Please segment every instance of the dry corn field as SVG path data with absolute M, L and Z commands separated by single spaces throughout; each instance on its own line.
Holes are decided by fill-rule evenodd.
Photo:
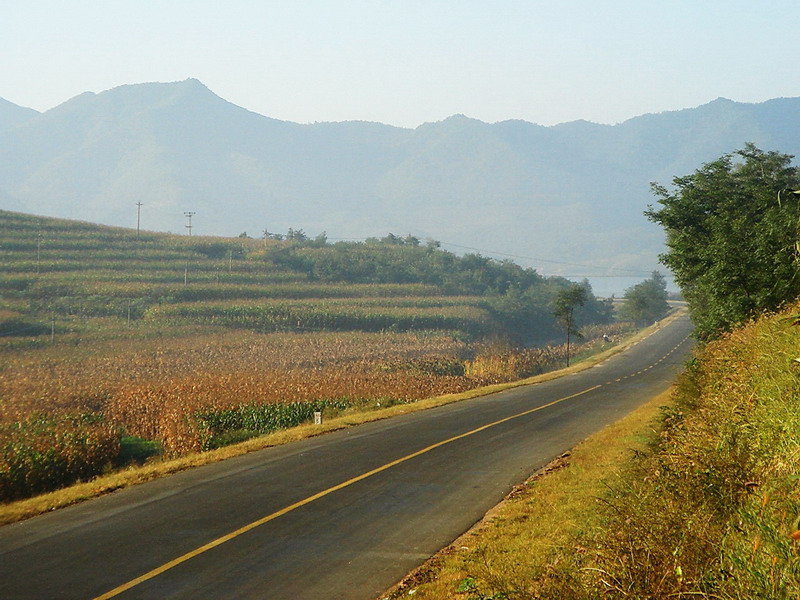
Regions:
M 489 346 L 475 348 L 444 334 L 385 333 L 306 333 L 264 334 L 237 332 L 182 338 L 99 343 L 92 353 L 81 347 L 68 345 L 5 354 L 0 373 L 0 498 L 11 499 L 57 487 L 76 478 L 88 477 L 114 464 L 120 450 L 120 439 L 126 436 L 158 441 L 167 456 L 196 451 L 238 439 L 235 434 L 253 435 L 307 419 L 313 410 L 376 406 L 406 402 L 528 376 L 563 364 L 565 356 L 562 346 L 516 351 Z
M 11 423 L 37 415 L 98 413 L 129 435 L 161 441 L 171 454 L 199 449 L 200 437 L 194 414 L 201 410 L 221 410 L 243 405 L 322 400 L 406 402 L 537 373 L 564 361 L 564 350 L 557 347 L 514 352 L 486 347 L 475 357 L 465 343 L 445 335 L 365 333 L 258 334 L 243 332 L 184 339 L 156 340 L 110 344 L 99 353 L 87 354 L 69 346 L 6 356 L 0 374 L 0 422 Z

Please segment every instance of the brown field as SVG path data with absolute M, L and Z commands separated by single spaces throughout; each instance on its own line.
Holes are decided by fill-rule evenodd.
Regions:
M 473 351 L 462 341 L 444 334 L 331 332 L 260 334 L 242 331 L 184 338 L 100 342 L 91 353 L 81 347 L 61 346 L 5 354 L 0 374 L 0 423 L 20 422 L 34 415 L 97 414 L 129 435 L 161 442 L 170 455 L 200 449 L 201 432 L 193 416 L 199 410 L 219 410 L 272 403 L 343 399 L 353 404 L 406 402 L 532 375 L 564 362 L 564 348 L 556 347 L 515 351 L 486 345 Z

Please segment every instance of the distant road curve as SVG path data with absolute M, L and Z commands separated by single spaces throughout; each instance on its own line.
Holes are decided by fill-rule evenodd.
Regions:
M 690 347 L 688 318 L 681 316 L 624 352 L 591 369 L 559 379 L 368 424 L 194 469 L 25 521 L 0 528 L 0 599 L 172 598 L 252 598 L 276 600 L 372 599 L 474 524 L 518 482 L 595 431 L 616 420 L 671 384 Z

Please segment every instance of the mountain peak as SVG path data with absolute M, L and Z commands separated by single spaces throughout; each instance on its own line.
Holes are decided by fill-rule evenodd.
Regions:
M 726 107 L 739 104 L 741 104 L 728 98 L 727 98 L 721 96 L 701 106 L 718 107 Z
M 197 79 L 193 78 L 189 78 L 181 81 L 167 82 L 147 82 L 122 85 L 98 94 L 100 96 L 125 94 L 140 95 L 148 97 L 161 96 L 167 97 L 176 94 L 209 95 L 217 97 L 210 89 Z
M 459 113 L 450 116 L 443 120 L 442 123 L 459 124 L 487 124 L 482 121 L 465 115 L 461 113 Z
M 196 94 L 209 94 L 218 97 L 211 89 L 199 80 L 195 78 L 187 78 L 187 79 L 180 81 L 161 84 L 160 85 L 172 87 L 187 93 Z
M 427 122 L 422 124 L 417 127 L 417 130 L 422 131 L 430 129 L 443 129 L 451 131 L 458 130 L 465 127 L 487 125 L 487 124 L 482 121 L 467 116 L 460 113 L 449 116 L 442 120 L 433 122 Z
M 78 95 L 49 111 L 55 113 L 102 109 L 111 111 L 149 109 L 160 107 L 171 106 L 182 103 L 194 104 L 212 101 L 224 103 L 225 101 L 214 93 L 197 79 L 191 78 L 182 81 L 170 82 L 151 82 L 128 84 L 121 85 L 99 93 L 87 92 Z
M 177 83 L 187 86 L 192 86 L 201 88 L 208 89 L 201 81 L 196 78 L 191 77 Z

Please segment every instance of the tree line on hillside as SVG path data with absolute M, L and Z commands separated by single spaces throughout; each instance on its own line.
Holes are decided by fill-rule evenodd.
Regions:
M 646 215 L 665 229 L 668 252 L 661 256 L 662 262 L 672 270 L 689 305 L 698 336 L 704 339 L 712 338 L 765 311 L 773 311 L 800 296 L 799 258 L 800 248 L 800 168 L 791 165 L 793 156 L 774 151 L 764 152 L 752 144 L 746 144 L 744 148 L 703 165 L 691 175 L 674 178 L 673 189 L 655 183 L 652 187 L 661 207 L 648 209 Z
M 615 319 L 612 301 L 596 299 L 588 280 L 576 284 L 562 277 L 539 275 L 534 269 L 522 267 L 509 260 L 498 260 L 472 253 L 460 256 L 442 249 L 440 242 L 433 240 L 424 241 L 414 235 L 400 236 L 391 233 L 381 238 L 369 238 L 364 241 L 341 241 L 330 244 L 325 233 L 312 238 L 301 229 L 290 228 L 285 235 L 263 231 L 264 247 L 255 254 L 274 267 L 300 273 L 308 280 L 322 283 L 385 284 L 421 284 L 438 286 L 445 294 L 465 294 L 485 296 L 485 304 L 502 327 L 504 334 L 517 344 L 536 343 L 552 339 L 565 333 L 579 335 L 580 328 L 589 324 L 607 324 Z M 668 310 L 666 280 L 660 273 L 654 271 L 651 277 L 627 289 L 617 318 L 642 326 L 650 324 L 664 316 Z M 244 245 L 231 250 L 229 242 L 211 241 L 190 242 L 191 249 L 210 257 L 223 258 L 231 251 L 237 258 L 245 258 Z M 573 304 L 574 318 L 564 319 L 564 301 Z M 253 239 L 244 231 L 239 238 Z
M 585 301 L 575 309 L 575 327 L 609 323 L 615 319 L 612 302 L 595 297 L 587 279 L 577 285 L 562 277 L 540 275 L 534 269 L 522 267 L 509 260 L 499 260 L 472 253 L 459 256 L 441 248 L 440 242 L 433 240 L 424 241 L 413 235 L 400 236 L 390 233 L 382 238 L 369 238 L 363 241 L 340 241 L 330 244 L 325 233 L 311 239 L 302 229 L 289 229 L 285 235 L 264 231 L 265 246 L 260 252 L 261 258 L 276 268 L 303 273 L 308 280 L 327 283 L 382 284 L 422 284 L 438 286 L 444 293 L 485 296 L 485 304 L 502 328 L 502 333 L 514 343 L 522 345 L 552 340 L 561 335 L 563 326 L 554 313 L 557 296 L 576 286 L 585 292 Z M 239 236 L 250 238 L 245 231 Z
M 320 238 L 310 239 L 303 237 L 285 238 L 284 243 L 270 245 L 264 249 L 264 259 L 277 267 L 303 272 L 309 280 L 327 282 L 366 283 L 419 283 L 437 285 L 448 293 L 481 294 L 491 291 L 503 293 L 513 286 L 525 289 L 543 282 L 544 278 L 532 269 L 526 269 L 510 261 L 499 261 L 476 254 L 467 254 L 460 257 L 441 248 L 439 243 L 433 240 L 423 243 L 414 236 L 401 237 L 390 234 L 382 238 L 370 238 L 362 242 L 342 241 L 331 244 Z
M 575 310 L 575 322 L 577 326 L 608 323 L 614 319 L 612 302 L 595 298 L 588 280 L 577 285 L 562 277 L 544 277 L 531 268 L 524 268 L 509 260 L 498 260 L 471 253 L 460 256 L 442 249 L 439 242 L 431 240 L 424 243 L 413 235 L 402 237 L 390 234 L 382 238 L 369 238 L 363 242 L 341 241 L 330 245 L 323 236 L 312 239 L 296 233 L 293 237 L 284 237 L 283 243 L 268 246 L 263 250 L 264 259 L 277 267 L 303 272 L 309 280 L 335 283 L 419 283 L 439 286 L 446 294 L 464 294 L 485 296 L 485 304 L 513 343 L 520 344 L 543 342 L 559 335 L 560 329 L 553 311 L 557 295 L 575 285 L 584 290 L 586 301 Z

